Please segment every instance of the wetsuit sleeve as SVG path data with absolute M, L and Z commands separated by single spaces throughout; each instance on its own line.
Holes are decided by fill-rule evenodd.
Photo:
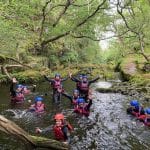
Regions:
M 70 77 L 67 77 L 60 80 L 63 82 L 65 81 Z
M 65 141 L 66 139 L 69 144 L 70 140 L 70 137 L 67 125 L 65 125 L 62 129 L 62 131 L 64 135 Z
M 93 83 L 99 79 L 101 77 L 98 77 L 94 79 L 89 81 L 89 84 Z
M 11 96 L 16 96 L 16 91 L 15 86 L 16 88 L 16 83 L 14 83 L 12 82 L 10 86 L 10 90 Z
M 46 134 L 44 133 L 49 132 L 53 130 L 53 127 L 51 126 L 46 127 L 48 128 L 42 129 L 41 133 Z
M 80 82 L 80 80 L 74 77 L 71 77 L 71 80 L 75 82 Z
M 62 93 L 62 95 L 71 100 L 72 103 L 72 96 L 70 96 L 70 95 L 66 93 Z
M 86 109 L 89 111 L 92 104 L 92 100 L 89 100 L 89 104 L 88 102 Z
M 48 77 L 44 76 L 45 80 L 49 82 L 53 82 L 53 79 L 49 79 Z

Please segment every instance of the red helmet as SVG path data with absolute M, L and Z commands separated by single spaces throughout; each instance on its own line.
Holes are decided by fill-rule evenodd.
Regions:
M 60 113 L 58 115 L 57 113 L 54 117 L 55 120 L 64 120 L 64 115 Z

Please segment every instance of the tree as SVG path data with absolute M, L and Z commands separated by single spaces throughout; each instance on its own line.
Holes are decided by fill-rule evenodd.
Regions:
M 117 12 L 119 15 L 114 21 L 116 25 L 114 29 L 115 29 L 115 34 L 117 31 L 117 34 L 120 33 L 125 30 L 127 31 L 126 34 L 122 35 L 123 36 L 118 36 L 118 38 L 122 43 L 124 45 L 131 51 L 131 50 L 136 53 L 141 54 L 145 59 L 148 63 L 150 61 L 149 54 L 146 53 L 145 50 L 148 45 L 149 47 L 149 38 L 150 34 L 149 30 L 150 22 L 150 15 L 149 8 L 150 10 L 150 5 L 148 5 L 148 1 L 142 1 L 144 0 L 136 1 L 127 0 L 125 1 L 121 0 L 117 0 L 117 2 L 113 4 L 116 6 Z M 116 24 L 116 22 L 118 22 L 121 24 Z

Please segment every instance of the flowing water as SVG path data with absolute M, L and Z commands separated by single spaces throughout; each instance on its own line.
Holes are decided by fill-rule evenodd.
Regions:
M 92 86 L 93 92 L 94 97 L 90 115 L 88 118 L 84 117 L 80 117 L 74 114 L 70 106 L 70 101 L 63 97 L 62 103 L 59 107 L 52 105 L 51 93 L 47 91 L 51 91 L 47 82 L 37 85 L 37 92 L 27 97 L 25 104 L 16 106 L 10 106 L 9 101 L 8 86 L 1 86 L 0 98 L 1 102 L 0 107 L 1 114 L 17 123 L 20 126 L 31 134 L 35 134 L 35 128 L 38 127 L 44 128 L 50 125 L 54 125 L 53 119 L 53 115 L 57 112 L 63 112 L 69 121 L 73 125 L 74 129 L 72 134 L 71 145 L 71 150 L 134 150 L 150 150 L 150 129 L 139 122 L 134 118 L 126 114 L 126 109 L 130 100 L 133 97 L 125 96 L 120 94 L 106 93 L 100 93 L 95 91 L 95 88 L 98 87 L 109 88 L 112 83 L 108 82 L 98 82 Z M 43 95 L 45 100 L 44 102 L 47 107 L 47 113 L 42 116 L 37 116 L 32 113 L 27 113 L 26 110 L 31 104 L 27 101 L 37 95 Z M 0 149 L 7 150 L 23 150 L 25 149 L 22 143 L 19 143 L 15 140 L 1 133 Z M 68 81 L 63 85 L 70 95 L 72 91 L 75 86 L 73 82 Z M 52 133 L 48 133 L 42 136 L 54 138 Z

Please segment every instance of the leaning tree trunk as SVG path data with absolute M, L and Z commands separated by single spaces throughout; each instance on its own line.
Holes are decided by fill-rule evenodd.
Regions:
M 7 134 L 11 135 L 20 140 L 23 141 L 23 142 L 28 144 L 32 147 L 47 148 L 57 150 L 66 150 L 70 147 L 68 145 L 61 142 L 55 140 L 49 139 L 42 137 L 32 136 L 30 135 L 17 125 L 13 122 L 7 119 L 1 115 L 0 116 L 0 131 L 1 131 Z

